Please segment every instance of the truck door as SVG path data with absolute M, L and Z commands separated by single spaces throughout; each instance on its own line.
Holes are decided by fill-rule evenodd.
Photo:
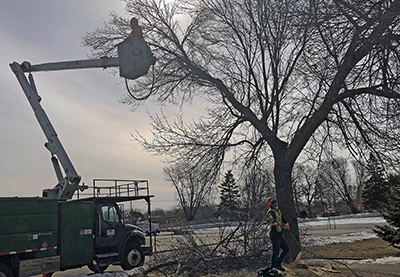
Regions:
M 102 204 L 98 205 L 97 212 L 98 216 L 97 223 L 98 227 L 97 230 L 96 243 L 97 247 L 107 247 L 111 251 L 118 251 L 118 245 L 125 235 L 125 230 L 119 211 L 117 204 Z
M 59 202 L 59 225 L 58 229 L 59 233 L 59 251 L 61 258 L 61 269 L 87 264 L 93 261 L 93 254 L 94 244 L 93 233 L 94 209 L 93 204 L 89 202 L 71 201 Z

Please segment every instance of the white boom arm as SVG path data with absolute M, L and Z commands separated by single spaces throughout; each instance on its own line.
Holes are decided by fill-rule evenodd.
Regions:
M 78 187 L 81 178 L 77 173 L 69 158 L 58 137 L 57 134 L 44 110 L 40 104 L 41 98 L 38 94 L 34 82 L 33 77 L 29 72 L 29 82 L 27 79 L 22 69 L 20 64 L 15 62 L 9 65 L 15 74 L 30 104 L 41 127 L 46 137 L 47 141 L 44 146 L 51 152 L 53 165 L 55 169 L 58 180 L 58 184 L 52 189 L 43 190 L 43 197 L 59 199 L 70 199 Z M 56 155 L 59 159 L 65 173 L 65 177 L 62 177 L 61 171 L 57 160 Z
M 129 37 L 118 45 L 118 58 L 110 58 L 106 57 L 92 60 L 83 60 L 69 61 L 32 65 L 28 62 L 19 63 L 13 62 L 10 66 L 12 70 L 15 74 L 26 96 L 45 135 L 48 141 L 45 143 L 45 147 L 51 152 L 53 166 L 59 183 L 52 189 L 47 189 L 43 190 L 43 197 L 58 199 L 71 199 L 75 191 L 79 188 L 85 188 L 79 185 L 81 178 L 76 171 L 57 135 L 57 134 L 44 110 L 40 104 L 41 98 L 38 94 L 31 72 L 42 71 L 49 71 L 73 69 L 96 68 L 119 67 L 120 72 L 120 76 L 130 79 L 135 79 L 146 74 L 151 66 L 155 64 L 155 59 L 150 49 L 144 40 L 137 38 Z M 60 162 L 65 175 L 63 177 L 59 162 Z M 24 72 L 29 72 L 29 82 Z
M 102 67 L 104 68 L 111 67 L 119 67 L 119 59 L 115 58 L 103 57 L 104 58 L 89 60 L 85 60 L 65 61 L 61 62 L 45 63 L 36 65 L 32 65 L 28 62 L 23 62 L 21 66 L 22 70 L 25 72 L 50 71 L 64 70 L 73 69 L 96 68 Z

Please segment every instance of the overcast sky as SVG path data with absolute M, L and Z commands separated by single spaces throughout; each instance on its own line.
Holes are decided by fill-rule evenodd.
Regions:
M 0 179 L 1 196 L 40 196 L 44 188 L 53 188 L 57 181 L 50 160 L 50 152 L 42 146 L 47 141 L 15 76 L 8 65 L 14 61 L 18 62 L 29 61 L 33 64 L 61 61 L 85 59 L 90 53 L 89 49 L 81 47 L 81 37 L 90 32 L 107 20 L 110 10 L 125 16 L 123 3 L 117 0 L 76 0 L 60 1 L 38 0 L 25 1 L 19 0 L 2 0 L 0 6 L 0 145 Z M 93 178 L 149 179 L 151 193 L 156 195 L 152 204 L 153 208 L 165 208 L 173 205 L 174 193 L 172 187 L 165 183 L 162 173 L 163 164 L 160 157 L 152 156 L 144 151 L 142 147 L 131 140 L 130 133 L 138 130 L 148 136 L 150 127 L 146 109 L 159 109 L 151 106 L 141 107 L 134 112 L 129 111 L 131 107 L 118 103 L 125 93 L 122 79 L 99 69 L 85 69 L 79 70 L 33 73 L 39 94 L 43 98 L 41 103 L 48 115 L 83 182 L 91 184 Z

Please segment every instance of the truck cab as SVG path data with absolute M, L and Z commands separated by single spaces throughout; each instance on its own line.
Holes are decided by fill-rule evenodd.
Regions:
M 119 199 L 97 198 L 95 201 L 95 220 L 96 224 L 95 229 L 94 252 L 96 262 L 102 270 L 110 264 L 119 264 L 125 271 L 144 264 L 145 255 L 151 254 L 151 247 L 146 245 L 145 235 L 139 227 L 129 224 L 124 224 L 123 216 L 120 207 L 115 200 Z M 89 267 L 93 270 L 93 268 L 89 263 Z
M 94 258 L 86 264 L 93 272 L 101 272 L 106 269 L 109 265 L 120 265 L 124 270 L 128 270 L 143 265 L 146 255 L 152 255 L 152 238 L 146 243 L 145 235 L 139 227 L 124 222 L 123 209 L 123 203 L 133 201 L 146 200 L 150 212 L 150 198 L 148 185 L 147 181 L 129 180 L 100 180 L 94 180 L 92 197 L 79 198 L 71 201 L 67 201 L 62 205 L 79 205 L 79 211 L 87 211 L 86 217 L 91 223 L 92 232 L 83 226 L 73 228 L 75 231 L 79 229 L 82 232 L 92 233 L 93 238 L 88 242 L 93 244 L 89 248 L 87 243 L 83 243 L 85 249 L 92 248 L 94 253 L 85 257 L 93 256 Z M 63 257 L 76 257 L 76 247 L 71 247 L 75 249 Z M 60 221 L 60 224 L 70 224 L 70 220 L 65 218 Z M 68 267 L 66 264 L 62 264 L 63 259 L 61 258 L 62 269 Z M 112 185 L 99 185 L 99 183 L 110 183 L 111 181 Z M 78 217 L 82 217 L 82 212 L 80 212 Z M 79 222 L 79 219 L 75 218 L 75 222 Z M 67 208 L 69 214 L 71 208 Z M 74 211 L 71 216 L 75 216 Z M 145 193 L 141 193 L 144 189 Z M 64 229 L 69 227 L 61 227 Z

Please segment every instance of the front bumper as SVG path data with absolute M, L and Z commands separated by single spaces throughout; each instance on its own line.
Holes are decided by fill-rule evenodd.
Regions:
M 151 246 L 143 246 L 141 247 L 143 251 L 143 252 L 146 256 L 150 256 L 153 255 L 153 251 Z

